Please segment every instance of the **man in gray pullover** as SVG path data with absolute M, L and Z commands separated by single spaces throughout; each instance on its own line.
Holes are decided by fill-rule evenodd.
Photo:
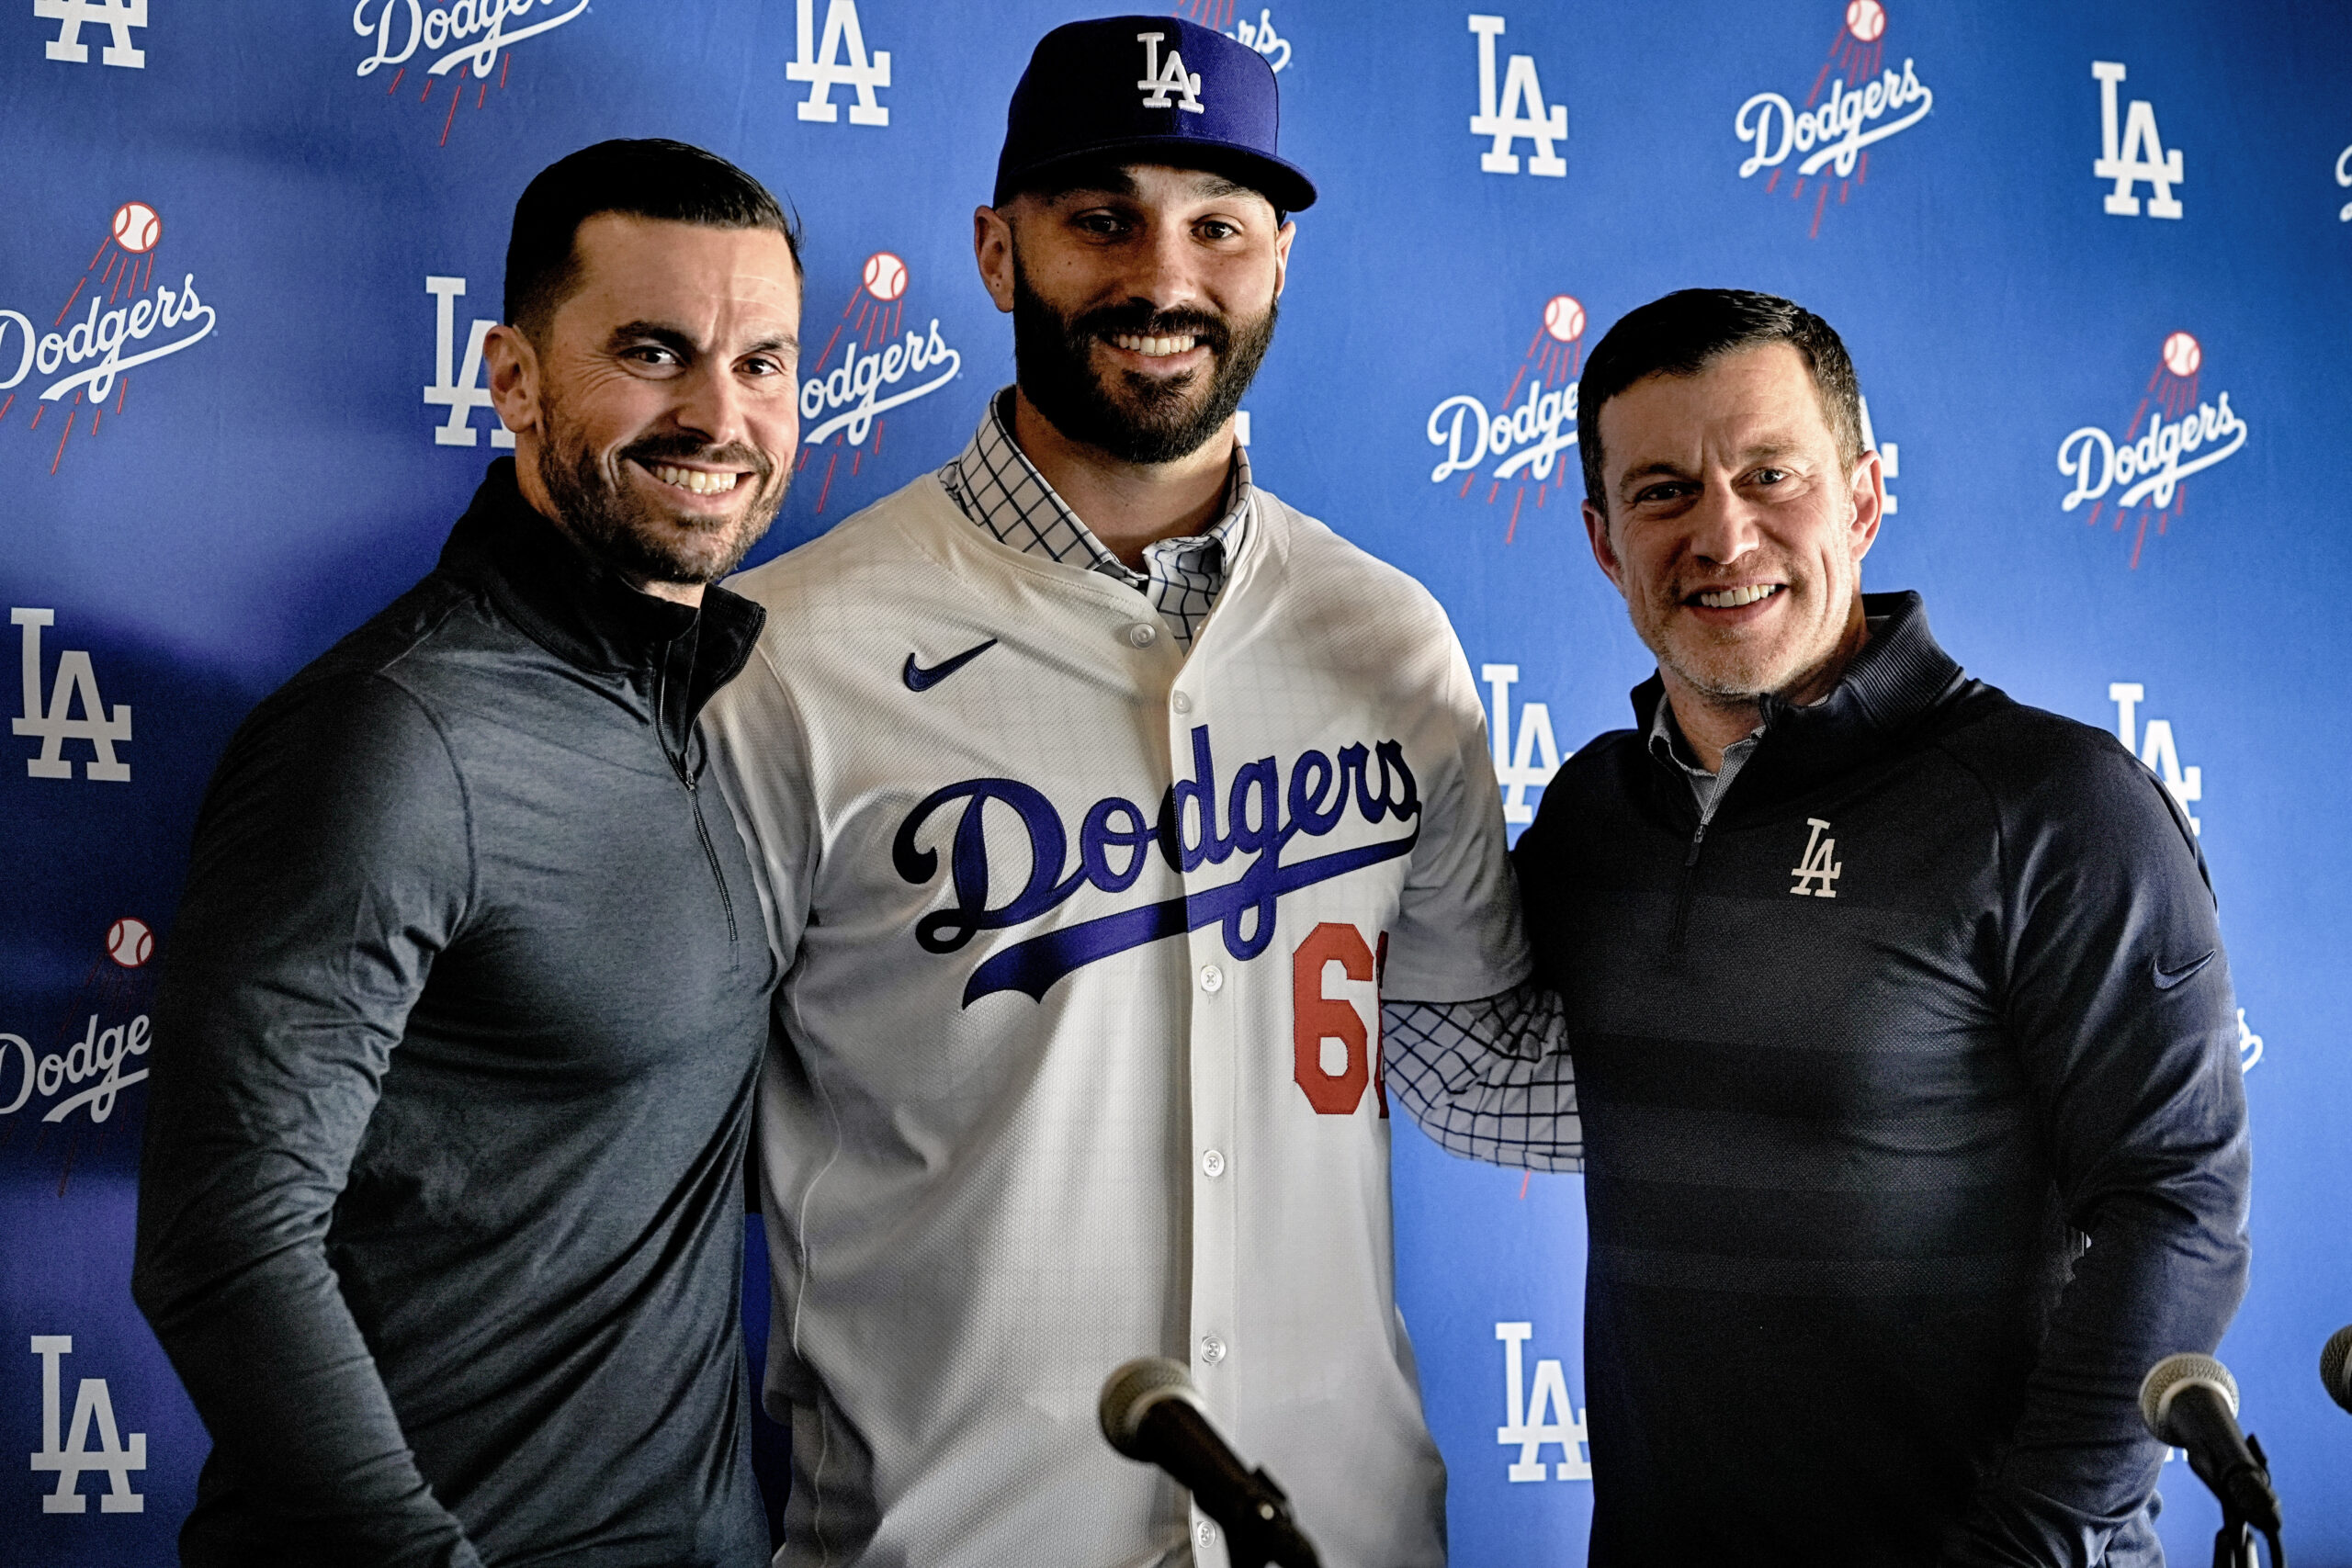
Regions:
M 506 276 L 506 321 L 489 339 L 492 390 L 517 452 L 492 470 L 429 577 L 265 701 L 233 739 L 206 799 L 159 1009 L 133 1290 L 215 1440 L 180 1544 L 184 1562 L 470 1567 L 479 1563 L 763 1565 L 769 1543 L 750 1467 L 739 1314 L 744 1148 L 774 973 L 748 863 L 708 781 L 696 713 L 747 659 L 763 613 L 715 587 L 772 521 L 793 465 L 799 278 L 796 238 L 771 196 L 740 169 L 676 142 L 604 142 L 551 165 L 518 203 Z

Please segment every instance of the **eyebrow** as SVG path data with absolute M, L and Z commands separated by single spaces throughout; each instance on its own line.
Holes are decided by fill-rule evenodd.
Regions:
M 608 346 L 616 350 L 633 343 L 650 340 L 660 344 L 684 357 L 692 357 L 699 352 L 693 339 L 678 329 L 655 321 L 640 320 L 626 323 L 615 329 L 608 339 Z M 772 333 L 743 347 L 741 352 L 797 355 L 800 345 L 797 336 L 787 333 Z
M 1654 478 L 1690 479 L 1698 477 L 1691 471 L 1669 461 L 1657 460 L 1629 470 L 1620 478 L 1617 487 L 1621 494 L 1628 494 L 1641 481 Z M 1802 443 L 1784 439 L 1760 442 L 1742 449 L 1738 456 L 1741 466 L 1787 457 L 1802 450 Z

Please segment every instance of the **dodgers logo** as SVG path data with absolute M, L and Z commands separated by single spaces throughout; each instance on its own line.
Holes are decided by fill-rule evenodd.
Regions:
M 67 1002 L 54 1028 L 17 1023 L 0 1028 L 0 1148 L 28 1161 L 55 1162 L 56 1191 L 63 1196 L 77 1162 L 119 1111 L 136 1106 L 141 1096 L 131 1091 L 149 1078 L 156 934 L 144 919 L 127 915 L 112 922 L 82 985 Z
M 1424 430 L 1428 440 L 1444 454 L 1429 475 L 1431 484 L 1443 484 L 1458 474 L 1464 475 L 1457 495 L 1468 498 L 1488 460 L 1487 502 L 1496 504 L 1506 483 L 1515 487 L 1505 544 L 1512 542 L 1531 488 L 1538 509 L 1544 505 L 1548 492 L 1563 488 L 1576 465 L 1566 455 L 1577 446 L 1577 381 L 1586 317 L 1580 302 L 1565 293 L 1550 299 L 1520 365 L 1493 414 L 1476 396 L 1459 393 L 1443 399 L 1430 412 Z
M 1280 760 L 1269 755 L 1240 766 L 1220 805 L 1210 732 L 1204 725 L 1192 730 L 1193 774 L 1172 784 L 1151 817 L 1135 801 L 1110 795 L 1089 807 L 1075 836 L 1045 793 L 1019 780 L 991 777 L 963 781 L 934 791 L 910 809 L 892 841 L 893 868 L 910 885 L 928 885 L 939 873 L 941 856 L 925 831 L 935 817 L 954 824 L 947 837 L 952 903 L 918 919 L 913 935 L 924 952 L 943 955 L 959 952 L 982 931 L 1009 930 L 1040 920 L 1087 886 L 1115 897 L 1136 885 L 1155 848 L 1173 872 L 1188 873 L 1242 858 L 1241 874 L 1222 886 L 1085 919 L 1000 948 L 975 969 L 962 996 L 965 1007 L 991 993 L 1015 990 L 1040 1001 L 1057 981 L 1085 964 L 1216 923 L 1237 962 L 1258 957 L 1274 936 L 1278 900 L 1284 895 L 1408 853 L 1419 840 L 1420 807 L 1416 781 L 1396 740 L 1347 745 L 1332 755 L 1310 749 L 1292 761 L 1285 791 Z M 1351 806 L 1359 821 L 1372 828 L 1393 818 L 1402 830 L 1371 842 L 1284 864 L 1283 856 L 1296 838 L 1323 839 L 1338 829 Z M 1026 852 L 1026 876 L 1009 893 L 989 850 L 991 813 L 1001 828 L 1009 814 Z
M 1883 65 L 1886 11 L 1879 0 L 1851 0 L 1801 110 L 1778 92 L 1758 92 L 1741 105 L 1734 119 L 1734 134 L 1751 150 L 1737 170 L 1743 181 L 1768 167 L 1773 171 L 1763 186 L 1768 194 L 1775 192 L 1792 155 L 1800 157 L 1789 198 L 1801 203 L 1811 182 L 1815 197 L 1809 236 L 1817 238 L 1834 172 L 1840 205 L 1867 182 L 1870 147 L 1915 126 L 1931 111 L 1935 95 L 1917 75 L 1915 61 L 1905 57 L 1900 73 Z
M 1223 25 L 1234 13 L 1234 0 L 1182 0 L 1171 14 L 1182 16 L 1200 25 L 1216 29 L 1265 57 L 1272 73 L 1280 73 L 1292 62 L 1292 43 L 1277 32 L 1269 6 L 1261 6 L 1257 22 L 1240 18 L 1231 26 Z
M 471 86 L 474 109 L 482 110 L 493 84 L 502 93 L 507 90 L 512 45 L 544 35 L 574 20 L 588 9 L 590 0 L 452 0 L 447 5 L 427 6 L 424 0 L 357 0 L 351 16 L 351 29 L 371 45 L 355 71 L 363 79 L 388 66 L 393 68 L 384 96 L 396 98 L 412 63 L 424 79 L 415 101 L 421 105 L 447 102 L 437 144 L 446 146 L 459 107 Z
M 796 469 L 807 468 L 819 446 L 832 443 L 814 511 L 823 513 L 844 451 L 853 457 L 849 477 L 856 477 L 865 457 L 880 452 L 885 413 L 938 391 L 960 373 L 960 352 L 944 343 L 935 316 L 922 333 L 903 326 L 904 299 L 910 277 L 906 264 L 893 253 L 882 251 L 872 254 L 826 344 L 800 388 L 799 411 L 805 427 Z
M 2097 526 L 2109 490 L 2120 486 L 2110 531 L 2120 533 L 2129 513 L 2139 509 L 2128 568 L 2138 567 L 2152 517 L 2161 536 L 2185 508 L 2184 479 L 2228 459 L 2243 447 L 2250 432 L 2224 389 L 2211 402 L 2200 399 L 2202 345 L 2188 332 L 2173 332 L 2163 341 L 2158 362 L 2120 440 L 2095 424 L 2079 427 L 2061 441 L 2056 467 L 2073 484 L 2061 502 L 2061 511 L 2073 512 L 2086 501 L 2093 502 L 2085 525 Z
M 43 325 L 18 310 L 0 309 L 0 422 L 5 422 L 25 388 L 32 407 L 27 428 L 37 432 L 53 406 L 63 406 L 63 418 L 50 424 L 57 435 L 52 447 L 44 434 L 39 446 L 49 455 L 48 471 L 54 475 L 76 430 L 86 439 L 96 436 L 105 415 L 123 413 L 131 370 L 180 353 L 210 336 L 216 324 L 216 310 L 199 298 L 193 272 L 184 272 L 175 285 L 167 269 L 160 285 L 154 279 L 163 223 L 154 207 L 131 200 L 115 209 L 109 230 L 56 313 Z M 35 393 L 27 383 L 37 374 L 45 381 Z

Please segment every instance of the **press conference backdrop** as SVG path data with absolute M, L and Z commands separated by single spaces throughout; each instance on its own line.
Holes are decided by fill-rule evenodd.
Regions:
M 1323 189 L 1301 226 L 1278 340 L 1242 416 L 1260 481 L 1427 582 L 1450 611 L 1485 692 L 1507 818 L 1525 824 L 1562 754 L 1626 717 L 1625 692 L 1651 668 L 1589 556 L 1577 518 L 1577 385 L 1583 355 L 1621 312 L 1677 286 L 1742 285 L 1794 296 L 1832 320 L 1854 351 L 1891 498 L 1867 583 L 1923 590 L 1940 637 L 1979 676 L 2120 736 L 2198 822 L 2232 949 L 2257 1150 L 2252 1293 L 2223 1350 L 2276 1462 L 2298 1562 L 2352 1564 L 2352 1422 L 2324 1404 L 2312 1358 L 2352 1305 L 2345 1201 L 2347 854 L 2347 308 L 2352 270 L 2352 13 L 2324 3 L 1536 0 L 1189 0 L 1182 14 L 1253 44 L 1280 73 L 1285 150 Z M 424 572 L 503 437 L 481 376 L 513 200 L 537 168 L 604 137 L 671 135 L 720 151 L 789 197 L 808 223 L 802 459 L 766 555 L 806 540 L 951 455 L 1011 369 L 1009 333 L 974 276 L 969 211 L 988 195 L 1006 98 L 1037 36 L 1087 10 L 1043 0 L 359 0 L 260 7 L 170 0 L 0 0 L 0 595 L 23 674 L 0 780 L 0 1557 L 41 1565 L 167 1562 L 208 1439 L 127 1292 L 153 996 L 207 773 L 250 705 Z M 1580 1562 L 1591 1501 L 1580 1358 L 1580 1187 L 1449 1160 L 1401 1122 L 1394 1131 L 1400 1291 L 1449 1474 L 1454 1560 L 1469 1568 Z M 2198 1560 L 2216 1516 L 2177 1461 L 2160 1525 L 2177 1560 Z

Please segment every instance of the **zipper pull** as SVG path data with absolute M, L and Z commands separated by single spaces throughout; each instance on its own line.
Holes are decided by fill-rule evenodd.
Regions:
M 1707 822 L 1702 818 L 1691 840 L 1684 863 L 1685 871 L 1694 867 L 1699 858 L 1707 829 Z

